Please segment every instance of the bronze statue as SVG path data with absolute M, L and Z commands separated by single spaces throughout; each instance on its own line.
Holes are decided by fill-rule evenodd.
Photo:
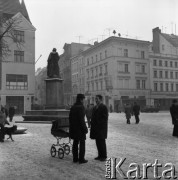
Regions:
M 48 78 L 60 78 L 59 67 L 58 62 L 60 58 L 58 54 L 58 52 L 56 52 L 56 48 L 53 48 L 53 49 L 48 58 L 47 73 Z

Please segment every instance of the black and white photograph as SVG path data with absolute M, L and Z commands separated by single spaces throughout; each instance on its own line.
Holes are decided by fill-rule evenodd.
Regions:
M 178 0 L 172 0 L 0 0 L 0 180 L 67 180 L 146 179 L 151 180 L 178 179 Z

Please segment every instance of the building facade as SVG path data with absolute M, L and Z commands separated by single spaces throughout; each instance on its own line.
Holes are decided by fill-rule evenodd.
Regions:
M 171 104 L 173 99 L 178 99 L 178 36 L 171 34 L 162 33 L 161 31 L 158 27 L 154 29 L 153 30 L 153 41 L 150 50 L 150 68 L 151 90 L 151 97 L 152 105 L 159 106 L 160 109 L 164 110 L 168 110 Z
M 63 80 L 64 94 L 64 105 L 71 105 L 73 103 L 72 96 L 72 76 L 71 67 L 72 69 L 71 62 L 71 57 L 77 56 L 82 50 L 91 45 L 86 44 L 76 43 L 67 44 L 67 43 L 63 46 L 64 52 L 62 55 L 60 55 L 59 65 L 61 77 L 64 81 Z
M 1 105 L 12 106 L 16 106 L 16 114 L 23 114 L 26 110 L 30 110 L 32 102 L 34 98 L 35 90 L 35 31 L 35 27 L 31 23 L 25 5 L 24 0 L 20 4 L 19 0 L 0 0 L 1 8 L 0 7 L 1 14 L 6 16 L 10 18 L 15 18 L 19 20 L 18 26 L 14 30 L 14 34 L 16 37 L 16 41 L 21 42 L 23 45 L 19 48 L 16 43 L 9 38 L 5 38 L 8 43 L 8 46 L 10 50 L 10 54 L 4 57 L 2 53 L 1 60 L 1 70 L 0 74 L 1 82 L 0 80 L 1 85 L 0 94 Z M 0 30 L 3 31 L 3 29 Z

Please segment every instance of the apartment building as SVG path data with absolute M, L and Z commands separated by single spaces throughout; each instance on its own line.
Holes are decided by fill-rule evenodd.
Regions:
M 171 34 L 162 33 L 160 29 L 158 27 L 153 29 L 153 41 L 151 46 L 149 55 L 150 59 L 150 68 L 151 92 L 151 101 L 153 105 L 158 106 L 161 108 L 159 109 L 165 110 L 169 109 L 173 99 L 178 99 L 178 36 Z
M 64 105 L 71 105 L 73 103 L 72 94 L 72 76 L 71 67 L 72 69 L 71 62 L 71 58 L 76 56 L 81 53 L 84 49 L 91 46 L 92 45 L 87 44 L 75 43 L 68 44 L 66 43 L 63 48 L 64 49 L 64 53 L 61 55 L 60 56 L 59 65 L 61 77 L 64 81 L 63 80 L 64 94 Z
M 87 95 L 87 99 L 89 103 L 94 103 L 94 99 L 96 94 L 101 94 L 104 98 L 104 103 L 109 107 L 110 103 L 113 106 L 115 111 L 117 111 L 119 106 L 128 103 L 133 103 L 133 101 L 137 101 L 141 105 L 150 104 L 150 83 L 149 74 L 150 70 L 149 61 L 149 47 L 150 43 L 148 41 L 144 41 L 119 37 L 110 37 L 105 40 L 99 43 L 96 42 L 94 46 L 83 52 L 82 53 L 83 57 L 85 60 L 85 94 Z
M 12 39 L 6 37 L 5 41 L 6 40 L 9 44 L 10 54 L 3 59 L 3 53 L 1 57 L 2 61 L 0 61 L 1 65 L 0 72 L 0 105 L 15 106 L 17 107 L 16 112 L 18 114 L 23 114 L 26 110 L 30 110 L 32 102 L 34 97 L 35 89 L 35 32 L 35 28 L 32 24 L 29 18 L 27 10 L 25 5 L 24 0 L 20 3 L 19 0 L 0 0 L 0 11 L 1 15 L 7 18 L 17 18 L 19 21 L 17 29 L 14 30 L 14 36 L 16 36 L 16 41 L 23 43 L 19 50 L 16 44 Z M 3 31 L 3 29 L 0 30 Z

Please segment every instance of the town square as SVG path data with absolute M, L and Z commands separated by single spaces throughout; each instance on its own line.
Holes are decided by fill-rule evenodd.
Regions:
M 0 0 L 0 180 L 57 180 L 130 179 L 178 179 L 178 47 L 177 25 L 178 21 L 178 1 L 173 0 L 67 0 Z

